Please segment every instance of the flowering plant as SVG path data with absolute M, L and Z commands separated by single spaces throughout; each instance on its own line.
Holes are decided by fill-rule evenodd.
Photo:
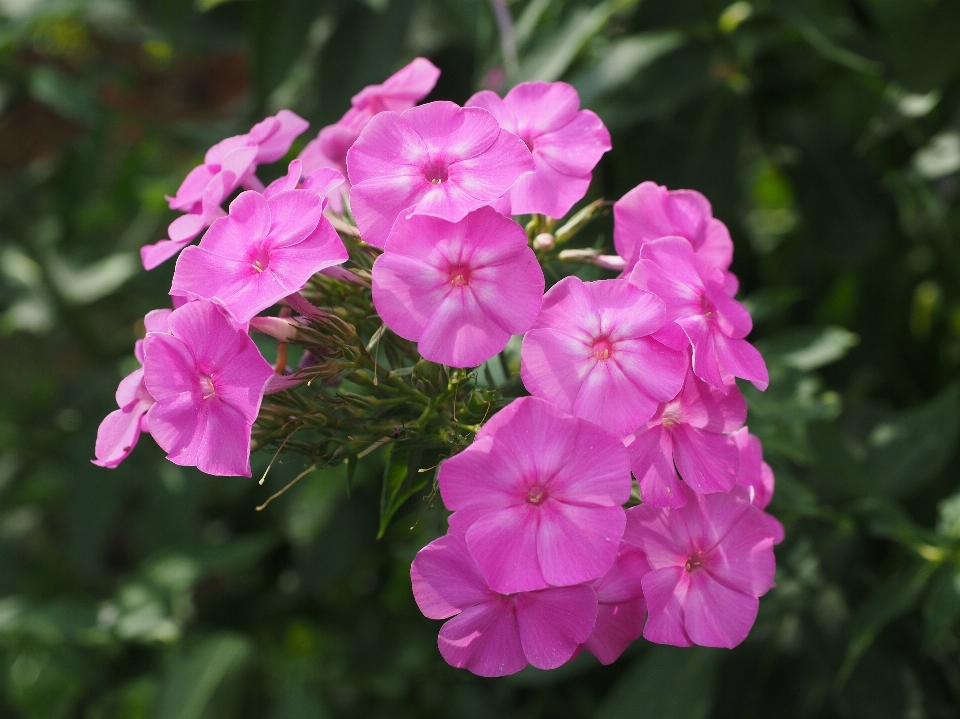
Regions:
M 131 452 L 142 431 L 150 434 L 173 462 L 216 475 L 251 476 L 251 450 L 294 451 L 316 466 L 348 464 L 385 445 L 389 454 L 381 510 L 381 534 L 398 509 L 431 481 L 450 514 L 448 533 L 421 550 L 410 569 L 414 596 L 425 616 L 448 620 L 439 631 L 439 650 L 448 663 L 487 676 L 559 667 L 586 649 L 608 664 L 639 636 L 661 644 L 733 647 L 743 641 L 756 618 L 759 597 L 773 587 L 773 544 L 783 539 L 780 523 L 764 511 L 774 487 L 757 438 L 749 434 L 738 376 L 765 390 L 769 380 L 763 358 L 745 338 L 753 328 L 749 312 L 737 301 L 730 235 L 701 194 L 643 183 L 614 204 L 616 255 L 561 248 L 605 206 L 597 200 L 560 222 L 588 190 L 593 169 L 611 145 L 608 131 L 566 83 L 520 83 L 503 98 L 485 90 L 461 107 L 448 101 L 414 105 L 429 93 L 440 72 L 421 57 L 379 85 L 363 89 L 339 123 L 322 130 L 280 178 L 264 186 L 256 168 L 284 157 L 308 123 L 286 110 L 213 147 L 168 202 L 182 212 L 165 239 L 141 252 L 148 270 L 178 254 L 170 293 L 173 307 L 150 312 L 135 353 L 142 366 L 119 384 L 116 409 L 99 427 L 95 464 L 114 468 Z M 617 278 L 586 282 L 572 275 L 547 288 L 542 265 L 555 260 L 591 263 L 619 273 Z M 273 367 L 261 354 L 251 332 L 277 341 Z M 511 372 L 506 349 L 514 336 L 522 336 L 519 372 Z

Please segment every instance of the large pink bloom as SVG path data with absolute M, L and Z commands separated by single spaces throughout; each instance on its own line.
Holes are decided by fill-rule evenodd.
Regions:
M 409 109 L 401 114 L 383 112 L 372 118 L 346 156 L 352 187 L 350 197 L 351 207 L 364 241 L 382 249 L 396 218 L 426 215 L 457 222 L 469 213 L 501 197 L 520 176 L 536 168 L 529 150 L 518 137 L 500 128 L 495 118 L 485 110 L 478 108 L 462 108 L 451 102 L 434 102 Z
M 386 251 L 376 259 L 372 272 L 373 302 L 386 325 L 400 336 L 418 342 L 419 353 L 428 360 L 454 367 L 477 366 L 504 349 L 511 335 L 524 333 L 532 326 L 539 312 L 545 283 L 543 274 L 522 227 L 489 208 L 481 208 L 456 223 L 422 215 L 398 220 L 386 245 Z
M 351 107 L 337 123 L 324 127 L 315 139 L 307 144 L 300 156 L 307 174 L 320 167 L 334 168 L 346 176 L 346 154 L 371 118 L 383 111 L 402 112 L 412 107 L 432 90 L 441 72 L 426 58 L 416 58 L 381 84 L 368 86 L 352 98 Z M 349 191 L 350 183 L 345 183 L 331 199 L 331 206 L 338 212 L 343 211 L 339 193 Z
M 733 243 L 726 225 L 712 216 L 712 208 L 707 198 L 697 191 L 684 189 L 671 191 L 648 180 L 630 191 L 614 204 L 614 242 L 617 253 L 627 262 L 624 272 L 627 276 L 640 257 L 640 250 L 645 243 L 667 236 L 680 236 L 687 240 L 696 252 L 713 266 L 725 272 L 725 285 L 731 296 L 736 294 L 736 278 L 728 270 L 733 258 Z
M 622 541 L 616 561 L 608 573 L 593 583 L 598 602 L 597 620 L 591 635 L 584 645 L 601 663 L 607 665 L 613 663 L 633 641 L 641 636 L 646 618 L 647 607 L 642 588 L 642 577 L 651 570 L 644 553 L 639 547 Z
M 580 99 L 575 89 L 566 83 L 526 82 L 513 87 L 503 99 L 489 90 L 481 91 L 470 98 L 465 105 L 482 107 L 494 115 L 502 128 L 520 137 L 532 152 L 536 167 L 535 173 L 522 176 L 495 207 L 507 215 L 538 213 L 556 218 L 563 217 L 586 193 L 592 178 L 592 171 L 604 153 L 612 147 L 609 133 L 600 118 L 590 110 L 579 110 Z
M 635 544 L 645 552 L 651 571 L 643 576 L 642 584 L 649 615 L 643 636 L 652 642 L 682 646 L 698 645 L 731 648 L 743 641 L 755 621 L 761 596 L 774 586 L 775 560 L 767 522 L 762 511 L 752 505 L 745 490 L 736 486 L 730 493 L 702 495 L 687 490 L 688 502 L 684 508 L 658 508 L 645 504 L 629 509 L 624 541 Z
M 692 490 L 700 493 L 727 492 L 737 483 L 739 464 L 739 452 L 733 440 L 723 435 L 743 426 L 747 411 L 746 403 L 735 384 L 730 385 L 726 394 L 704 383 L 688 370 L 682 391 L 671 401 L 662 405 L 652 419 L 627 439 L 632 471 L 638 480 L 643 503 L 655 506 L 683 506 L 687 495 L 681 489 L 678 473 Z
M 463 535 L 452 530 L 447 535 L 432 542 L 418 553 L 411 567 L 413 594 L 423 614 L 432 619 L 451 619 L 442 626 L 438 639 L 439 650 L 447 663 L 482 676 L 502 676 L 518 672 L 529 664 L 541 669 L 553 669 L 569 661 L 591 633 L 597 616 L 597 597 L 589 585 L 583 585 L 507 594 L 491 589 L 468 551 Z
M 203 164 L 193 169 L 184 180 L 174 197 L 167 197 L 169 208 L 187 213 L 173 221 L 168 229 L 169 239 L 141 248 L 141 255 L 144 266 L 147 270 L 154 268 L 177 253 L 217 218 L 224 215 L 221 204 L 241 185 L 262 190 L 261 185 L 254 174 L 258 163 L 271 163 L 281 158 L 287 151 L 295 138 L 308 128 L 308 122 L 288 110 L 281 110 L 277 115 L 267 118 L 256 125 L 246 134 L 227 138 L 207 150 Z
M 759 352 L 743 338 L 752 330 L 752 320 L 748 311 L 738 302 L 729 297 L 724 290 L 722 272 L 693 251 L 688 241 L 680 237 L 666 237 L 646 243 L 641 250 L 641 257 L 629 277 L 630 282 L 657 295 L 665 302 L 667 322 L 655 337 L 678 350 L 692 344 L 694 371 L 698 377 L 723 391 L 730 376 L 748 379 L 762 391 L 768 386 L 769 378 L 765 363 Z
M 605 280 L 585 283 L 572 275 L 560 281 L 544 295 L 541 312 L 534 327 L 523 337 L 521 377 L 528 391 L 559 406 L 566 411 L 600 425 L 617 436 L 624 436 L 654 415 L 660 403 L 673 399 L 682 388 L 687 361 L 684 353 L 668 348 L 650 336 L 662 327 L 665 316 L 664 302 L 651 293 L 643 291 L 623 280 Z
M 322 212 L 326 202 L 315 190 L 282 190 L 268 199 L 254 190 L 241 193 L 230 206 L 230 215 L 216 221 L 198 245 L 186 248 L 179 256 L 170 292 L 193 298 L 205 299 L 221 304 L 240 322 L 247 322 L 258 313 L 302 288 L 310 276 L 324 268 L 344 262 L 348 256 L 341 240 Z
M 628 458 L 621 442 L 595 425 L 572 416 L 536 397 L 519 398 L 495 415 L 479 431 L 473 445 L 440 465 L 439 478 L 440 493 L 447 508 L 454 511 L 449 520 L 452 528 L 466 531 L 466 542 L 485 579 L 495 591 L 508 593 L 571 585 L 594 580 L 608 572 L 616 556 L 625 520 L 622 505 L 629 498 L 631 483 Z
M 144 380 L 148 391 L 156 401 L 146 415 L 151 434 L 174 464 L 196 467 L 211 475 L 251 476 L 249 459 L 251 428 L 257 416 L 266 383 L 274 375 L 272 367 L 263 359 L 252 340 L 244 333 L 236 329 L 214 304 L 197 300 L 184 305 L 169 315 L 169 333 L 149 332 L 144 341 Z
M 115 468 L 129 455 L 137 443 L 142 432 L 149 432 L 146 417 L 146 413 L 154 403 L 154 399 L 147 390 L 143 379 L 145 371 L 140 367 L 121 381 L 116 392 L 116 399 L 119 409 L 112 412 L 102 421 L 98 429 L 93 464 L 107 468 Z M 146 332 L 166 332 L 168 328 L 168 320 L 171 310 L 153 310 L 144 317 Z M 134 351 L 136 358 L 142 366 L 144 360 L 142 340 L 137 340 Z

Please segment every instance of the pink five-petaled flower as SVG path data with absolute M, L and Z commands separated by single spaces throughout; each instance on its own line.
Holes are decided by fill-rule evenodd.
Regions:
M 540 309 L 545 280 L 522 226 L 489 208 L 481 208 L 456 223 L 424 216 L 398 220 L 386 244 L 386 251 L 377 258 L 372 271 L 372 294 L 377 311 L 388 327 L 402 337 L 417 342 L 420 354 L 428 360 L 454 367 L 478 366 L 504 349 L 511 335 L 524 333 L 532 326 Z
M 275 116 L 269 117 L 257 124 L 246 134 L 227 138 L 210 148 L 205 155 L 204 163 L 191 171 L 178 189 L 176 196 L 167 198 L 170 208 L 187 213 L 173 221 L 168 229 L 169 239 L 141 248 L 141 256 L 145 269 L 150 270 L 173 256 L 216 219 L 224 214 L 221 205 L 232 192 L 242 185 L 257 189 L 263 189 L 254 174 L 258 163 L 268 163 L 276 161 L 286 153 L 294 139 L 308 127 L 308 122 L 288 110 L 282 110 Z
M 671 191 L 653 182 L 645 181 L 630 191 L 614 204 L 614 243 L 616 251 L 627 262 L 623 274 L 628 275 L 640 257 L 641 248 L 645 243 L 667 236 L 681 236 L 690 243 L 695 252 L 724 273 L 726 289 L 731 296 L 736 294 L 737 278 L 728 271 L 733 255 L 733 243 L 726 225 L 712 216 L 712 208 L 707 198 L 697 191 L 684 189 Z
M 771 467 L 763 459 L 763 452 L 760 440 L 749 432 L 746 426 L 729 435 L 737 446 L 740 454 L 740 464 L 737 483 L 746 489 L 754 505 L 763 510 L 770 504 L 774 490 L 774 475 Z M 765 514 L 770 524 L 770 530 L 776 544 L 784 539 L 784 528 L 772 515 Z
M 172 463 L 185 466 L 196 466 L 207 474 L 227 476 L 251 476 L 249 457 L 252 425 L 257 416 L 266 383 L 274 374 L 272 367 L 265 361 L 250 338 L 234 327 L 215 305 L 201 300 L 184 305 L 169 315 L 169 332 L 149 332 L 144 341 L 144 378 L 147 389 L 155 400 L 147 415 L 150 432 Z
M 441 72 L 426 58 L 416 58 L 381 84 L 368 86 L 352 98 L 351 107 L 338 122 L 322 129 L 316 138 L 307 144 L 300 155 L 306 174 L 320 167 L 334 168 L 346 176 L 346 154 L 371 118 L 383 111 L 402 112 L 412 107 L 432 90 Z M 348 182 L 331 199 L 331 206 L 338 212 L 342 211 L 341 193 L 349 190 Z
M 323 215 L 325 201 L 317 192 L 309 190 L 284 190 L 267 199 L 262 194 L 252 191 L 243 192 L 231 203 L 229 215 L 216 221 L 198 245 L 186 248 L 179 256 L 170 292 L 190 297 L 209 300 L 224 306 L 238 322 L 246 322 L 263 310 L 303 288 L 310 276 L 324 268 L 344 262 L 348 257 L 345 247 L 330 223 Z
M 597 598 L 590 585 L 582 585 L 508 594 L 499 593 L 490 588 L 469 552 L 462 533 L 452 531 L 431 543 L 418 552 L 411 567 L 413 594 L 422 613 L 432 619 L 450 619 L 440 629 L 438 643 L 440 653 L 449 664 L 481 676 L 502 676 L 518 672 L 529 664 L 541 669 L 553 669 L 569 661 L 591 634 L 597 615 Z
M 752 330 L 752 320 L 746 308 L 725 293 L 722 272 L 696 253 L 688 241 L 680 237 L 666 237 L 646 243 L 641 249 L 641 257 L 628 278 L 630 282 L 659 296 L 666 304 L 666 322 L 655 337 L 669 346 L 680 349 L 692 344 L 694 373 L 717 389 L 725 390 L 729 376 L 746 378 L 763 391 L 769 384 L 768 370 L 760 353 L 743 338 Z
M 571 275 L 560 281 L 544 295 L 541 312 L 533 328 L 525 334 L 522 346 L 521 377 L 527 390 L 577 416 L 592 421 L 617 436 L 626 435 L 654 415 L 660 403 L 673 399 L 682 387 L 688 359 L 684 353 L 667 347 L 649 336 L 661 328 L 665 317 L 664 304 L 659 298 L 622 280 L 604 280 L 585 283 Z
M 521 177 L 494 207 L 508 215 L 539 213 L 556 218 L 563 217 L 586 193 L 592 178 L 592 171 L 604 153 L 612 148 L 609 132 L 596 114 L 589 110 L 579 110 L 580 99 L 575 89 L 566 83 L 526 82 L 513 87 L 503 99 L 487 89 L 470 97 L 465 105 L 481 107 L 492 113 L 502 128 L 520 137 L 531 151 L 536 165 L 535 172 Z
M 140 367 L 121 381 L 116 392 L 116 399 L 119 409 L 112 412 L 102 421 L 98 429 L 93 464 L 107 468 L 115 468 L 128 456 L 137 443 L 141 432 L 149 432 L 146 417 L 146 413 L 154 403 L 154 399 L 147 390 L 144 381 L 144 369 Z M 150 311 L 144 318 L 146 332 L 167 332 L 170 310 L 165 309 Z M 137 340 L 134 351 L 136 358 L 142 366 L 144 362 L 143 347 L 143 340 Z
M 687 494 L 682 491 L 677 471 L 691 489 L 700 493 L 727 492 L 737 483 L 739 464 L 739 453 L 733 440 L 723 434 L 743 426 L 747 411 L 746 403 L 735 384 L 731 384 L 725 394 L 701 381 L 688 370 L 683 388 L 676 398 L 661 406 L 653 418 L 625 440 L 631 459 L 631 468 L 639 483 L 642 501 L 653 506 L 684 506 Z
M 400 216 L 428 215 L 456 223 L 469 213 L 501 197 L 520 176 L 536 168 L 529 150 L 516 135 L 501 129 L 493 115 L 480 108 L 462 108 L 451 102 L 434 102 L 412 108 L 400 114 L 385 111 L 372 118 L 346 156 L 352 186 L 350 197 L 351 207 L 363 240 L 382 249 L 395 221 Z
M 651 570 L 644 554 L 639 547 L 622 541 L 616 560 L 610 571 L 592 584 L 598 600 L 597 621 L 590 636 L 584 645 L 601 663 L 607 665 L 613 663 L 633 641 L 641 636 L 646 618 L 647 608 L 642 587 L 642 577 Z
M 644 551 L 651 570 L 642 577 L 642 585 L 649 615 L 643 634 L 648 641 L 679 646 L 697 645 L 732 648 L 743 641 L 755 621 L 761 596 L 774 586 L 775 561 L 769 527 L 763 511 L 752 505 L 746 491 L 738 486 L 728 493 L 701 495 L 687 490 L 688 502 L 684 508 L 659 508 L 645 504 L 629 509 L 624 541 L 637 545 Z
M 492 417 L 479 431 L 473 445 L 440 465 L 439 486 L 444 505 L 454 512 L 449 519 L 452 530 L 465 531 L 468 548 L 491 588 L 504 594 L 589 582 L 602 576 L 614 565 L 625 520 L 622 505 L 630 497 L 631 481 L 628 458 L 620 440 L 591 423 L 569 415 L 557 407 L 533 396 L 518 399 Z

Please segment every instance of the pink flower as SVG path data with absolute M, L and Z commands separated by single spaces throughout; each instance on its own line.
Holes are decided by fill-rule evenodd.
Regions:
M 251 476 L 249 459 L 251 428 L 257 416 L 266 383 L 273 375 L 273 369 L 262 357 L 251 339 L 233 326 L 215 305 L 201 301 L 187 303 L 169 315 L 169 333 L 149 332 L 144 341 L 144 380 L 148 391 L 156 401 L 146 415 L 151 434 L 174 464 L 196 467 L 211 475 Z
M 144 370 L 140 367 L 121 381 L 116 393 L 116 399 L 119 409 L 112 412 L 102 421 L 98 429 L 93 464 L 107 468 L 115 468 L 130 454 L 138 442 L 141 432 L 149 432 L 145 415 L 154 403 L 154 399 L 147 390 L 143 380 Z M 168 320 L 171 310 L 153 310 L 145 316 L 144 321 L 147 332 L 166 332 Z M 136 340 L 134 352 L 137 360 L 142 365 L 144 361 L 142 340 Z
M 528 391 L 579 417 L 592 421 L 617 436 L 626 435 L 654 415 L 660 403 L 673 399 L 682 388 L 688 358 L 681 352 L 668 348 L 650 336 L 662 327 L 665 315 L 664 303 L 652 293 L 643 291 L 623 280 L 605 280 L 586 283 L 571 275 L 558 283 L 544 295 L 541 311 L 535 325 L 523 338 L 521 376 Z
M 628 445 L 632 470 L 639 482 L 642 502 L 655 506 L 684 506 L 687 494 L 682 490 L 677 471 L 691 489 L 700 493 L 727 492 L 737 483 L 739 464 L 739 453 L 733 440 L 723 434 L 740 428 L 745 420 L 747 407 L 735 384 L 730 385 L 726 394 L 702 382 L 689 371 L 680 395 L 661 407 L 650 422 L 636 430 Z
M 752 322 L 749 312 L 738 302 L 729 297 L 724 290 L 722 273 L 693 251 L 691 244 L 681 237 L 666 237 L 646 243 L 641 250 L 641 257 L 629 277 L 630 282 L 659 296 L 666 304 L 666 324 L 656 335 L 657 339 L 678 350 L 692 344 L 695 375 L 723 391 L 730 376 L 746 378 L 763 391 L 770 383 L 766 366 L 760 353 L 743 338 L 752 330 Z
M 299 156 L 307 173 L 321 167 L 333 168 L 347 175 L 346 161 L 347 153 L 371 118 L 383 111 L 402 112 L 412 107 L 432 90 L 441 72 L 426 58 L 416 58 L 381 84 L 368 86 L 352 98 L 350 110 L 335 124 L 323 128 L 315 139 L 308 143 Z M 333 210 L 342 212 L 341 192 L 347 192 L 351 186 L 346 182 L 339 192 L 330 199 Z
M 451 527 L 466 532 L 466 542 L 483 575 L 493 590 L 506 594 L 589 582 L 605 574 L 612 566 L 618 550 L 624 519 L 623 503 L 629 498 L 631 486 L 628 458 L 621 442 L 595 425 L 572 416 L 538 398 L 526 397 L 515 400 L 483 425 L 472 445 L 440 465 L 439 486 L 445 506 L 454 512 L 449 519 Z
M 386 112 L 376 115 L 367 125 L 347 155 L 349 178 L 353 186 L 350 196 L 351 207 L 364 241 L 382 249 L 396 218 L 426 215 L 456 223 L 471 211 L 489 204 L 503 195 L 520 176 L 536 168 L 529 150 L 518 137 L 501 129 L 491 114 L 479 108 L 462 108 L 451 102 L 434 102 L 407 110 L 401 114 Z
M 344 262 L 347 258 L 347 252 L 335 230 L 323 215 L 324 200 L 314 190 L 283 190 L 268 198 L 254 191 L 243 192 L 231 203 L 229 215 L 216 221 L 198 245 L 186 248 L 178 258 L 171 293 L 212 301 L 224 306 L 238 322 L 246 322 L 281 299 L 302 289 L 309 277 L 323 268 Z
M 275 116 L 269 117 L 256 125 L 246 134 L 227 138 L 209 149 L 202 164 L 191 171 L 178 189 L 176 196 L 167 198 L 170 208 L 187 213 L 173 221 L 168 229 L 169 239 L 141 248 L 141 256 L 145 269 L 150 270 L 176 254 L 217 218 L 224 215 L 221 205 L 240 185 L 249 185 L 254 189 L 263 189 L 254 174 L 258 163 L 274 162 L 285 154 L 295 138 L 309 126 L 307 122 L 288 110 L 282 110 Z
M 499 593 L 490 588 L 469 553 L 462 534 L 452 531 L 423 548 L 417 555 L 411 567 L 411 578 L 414 596 L 422 613 L 432 619 L 450 619 L 441 628 L 438 639 L 439 652 L 449 664 L 481 676 L 502 676 L 518 672 L 529 664 L 541 669 L 553 669 L 569 661 L 592 632 L 597 613 L 597 598 L 590 586 L 583 585 L 507 594 Z
M 649 615 L 643 636 L 651 642 L 681 646 L 697 645 L 732 648 L 743 641 L 755 621 L 761 596 L 774 586 L 775 562 L 773 544 L 763 512 L 752 505 L 745 490 L 736 486 L 730 493 L 702 495 L 687 490 L 688 502 L 684 508 L 658 508 L 645 504 L 629 509 L 624 541 L 635 544 L 645 552 L 651 571 L 643 576 L 642 585 Z
M 564 216 L 586 193 L 592 178 L 592 171 L 604 153 L 612 147 L 609 133 L 598 116 L 590 110 L 579 110 L 580 99 L 575 89 L 566 83 L 526 82 L 513 87 L 503 99 L 488 90 L 475 93 L 465 105 L 481 107 L 492 113 L 502 128 L 520 137 L 531 151 L 536 165 L 535 172 L 521 177 L 495 207 L 506 215 L 538 213 L 557 218 Z
M 511 335 L 523 333 L 532 326 L 540 309 L 544 286 L 544 276 L 522 227 L 489 208 L 481 208 L 455 223 L 428 216 L 415 216 L 407 220 L 398 220 L 386 244 L 386 251 L 376 259 L 372 272 L 373 300 L 379 314 L 388 327 L 402 337 L 417 342 L 420 354 L 428 360 L 454 367 L 477 366 L 504 349 Z
M 594 582 L 592 586 L 598 598 L 598 611 L 596 623 L 590 636 L 584 645 L 602 664 L 608 665 L 614 662 L 632 642 L 641 636 L 646 618 L 647 608 L 642 587 L 642 577 L 651 570 L 643 551 L 632 544 L 622 542 L 614 565 L 607 574 Z
M 730 435 L 740 452 L 740 463 L 737 484 L 745 488 L 754 506 L 764 510 L 769 504 L 774 493 L 774 475 L 772 469 L 763 459 L 763 452 L 760 440 L 749 432 L 747 427 L 743 427 Z M 771 515 L 765 514 L 770 525 L 770 531 L 776 545 L 784 539 L 783 526 Z
M 640 184 L 614 204 L 614 244 L 619 255 L 626 261 L 625 276 L 629 274 L 640 257 L 640 250 L 645 243 L 667 236 L 680 236 L 688 241 L 696 253 L 713 266 L 725 273 L 725 285 L 731 297 L 736 294 L 737 277 L 727 271 L 732 261 L 733 245 L 729 232 L 724 223 L 713 217 L 710 203 L 700 192 L 684 189 L 672 191 L 655 183 L 647 181 Z

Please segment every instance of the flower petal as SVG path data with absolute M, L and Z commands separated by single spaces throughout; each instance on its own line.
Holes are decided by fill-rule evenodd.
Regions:
M 523 652 L 530 664 L 541 669 L 555 669 L 570 660 L 580 645 L 587 640 L 596 622 L 597 610 L 597 599 L 590 586 L 571 586 L 521 594 L 515 597 L 516 615 Z

